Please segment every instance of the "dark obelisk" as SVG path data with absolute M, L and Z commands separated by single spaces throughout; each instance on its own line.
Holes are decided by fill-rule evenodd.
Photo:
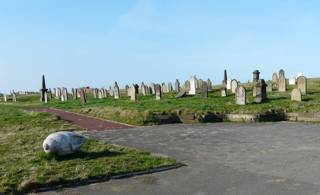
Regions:
M 227 70 L 224 70 L 224 78 L 223 83 L 226 88 L 227 85 Z
M 40 89 L 41 97 L 41 101 L 44 102 L 45 102 L 45 93 L 47 92 L 45 80 L 45 76 L 43 74 L 42 76 L 42 88 Z

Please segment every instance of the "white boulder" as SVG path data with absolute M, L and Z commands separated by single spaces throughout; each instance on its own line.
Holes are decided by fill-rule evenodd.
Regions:
M 43 144 L 43 148 L 46 153 L 55 154 L 61 156 L 63 156 L 71 154 L 77 152 L 84 143 L 85 141 L 85 137 L 77 133 L 68 131 L 61 131 L 59 132 L 53 133 L 48 136 L 44 141 Z

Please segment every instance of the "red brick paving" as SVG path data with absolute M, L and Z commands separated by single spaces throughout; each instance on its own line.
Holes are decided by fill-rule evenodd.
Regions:
M 61 117 L 63 119 L 79 126 L 88 130 L 106 130 L 121 129 L 125 129 L 132 128 L 132 126 L 127 125 L 109 121 L 104 120 L 91 117 L 87 116 L 85 116 L 61 110 L 49 108 L 40 108 L 35 111 L 52 113 L 54 114 Z

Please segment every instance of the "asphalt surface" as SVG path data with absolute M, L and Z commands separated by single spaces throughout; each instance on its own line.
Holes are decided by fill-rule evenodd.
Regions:
M 47 192 L 43 194 L 124 194 L 128 195 L 159 194 L 182 194 L 203 195 L 210 194 L 225 195 L 243 195 L 286 194 L 290 195 L 299 194 L 303 195 L 320 194 L 320 125 L 280 122 L 282 123 L 268 123 L 246 124 L 223 123 L 188 125 L 166 125 L 150 127 L 139 127 L 126 130 L 96 131 L 87 132 L 87 134 L 113 143 L 132 147 L 162 155 L 172 157 L 187 164 L 187 166 L 173 170 L 125 179 L 113 180 L 107 182 L 64 189 L 57 191 Z

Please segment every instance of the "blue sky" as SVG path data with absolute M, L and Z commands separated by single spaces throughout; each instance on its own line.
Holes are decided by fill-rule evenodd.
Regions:
M 134 82 L 151 82 L 173 81 L 177 78 L 184 80 L 193 74 L 205 79 L 211 78 L 215 84 L 223 79 L 223 69 L 227 69 L 230 77 L 245 81 L 251 79 L 253 69 L 259 69 L 263 78 L 270 79 L 273 72 L 284 68 L 288 77 L 300 72 L 310 77 L 320 76 L 319 62 L 320 58 L 320 2 L 315 0 L 302 1 L 288 0 L 277 1 L 273 0 L 260 1 L 250 0 L 231 0 L 227 1 L 201 0 L 97 0 L 90 1 L 84 0 L 71 1 L 63 0 L 0 0 L 0 91 L 6 92 L 12 89 L 19 90 L 39 90 L 41 83 L 41 75 L 46 74 L 48 87 L 65 86 L 69 87 L 92 86 L 99 87 L 108 86 L 117 80 L 121 85 Z

